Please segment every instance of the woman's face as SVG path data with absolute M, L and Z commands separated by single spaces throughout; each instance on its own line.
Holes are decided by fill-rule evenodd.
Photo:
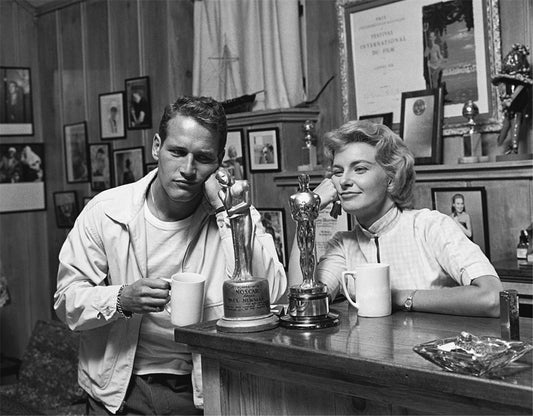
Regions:
M 368 227 L 385 214 L 394 204 L 388 192 L 389 180 L 384 169 L 376 162 L 376 148 L 366 143 L 355 142 L 347 145 L 335 154 L 332 167 L 332 180 L 338 194 L 344 210 L 355 216 L 361 225 Z
M 454 199 L 453 206 L 455 209 L 456 213 L 462 213 L 464 210 L 464 202 L 463 198 L 458 197 Z

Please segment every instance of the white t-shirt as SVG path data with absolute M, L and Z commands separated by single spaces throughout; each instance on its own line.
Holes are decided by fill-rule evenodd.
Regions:
M 174 342 L 174 327 L 170 321 L 170 314 L 165 310 L 161 312 L 144 314 L 141 325 L 133 372 L 138 375 L 158 373 L 185 374 L 191 373 L 192 367 L 192 360 L 187 345 Z M 151 213 L 145 201 L 144 208 L 144 214 L 146 222 L 147 240 L 147 277 L 152 278 L 159 278 L 169 281 L 171 276 L 180 270 L 185 253 L 188 234 L 192 217 L 172 222 L 161 221 Z

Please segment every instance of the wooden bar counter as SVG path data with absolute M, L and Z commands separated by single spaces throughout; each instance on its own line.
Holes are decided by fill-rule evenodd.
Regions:
M 216 332 L 215 321 L 175 329 L 175 340 L 190 345 L 192 351 L 202 353 L 202 361 L 205 414 L 246 415 L 407 414 L 495 414 L 503 415 L 532 414 L 533 387 L 532 376 L 532 351 L 502 370 L 495 376 L 474 377 L 447 372 L 416 354 L 412 349 L 415 345 L 436 339 L 458 335 L 462 330 L 477 335 L 501 336 L 499 319 L 463 317 L 411 312 L 396 312 L 385 318 L 358 318 L 355 309 L 342 302 L 332 304 L 331 310 L 340 313 L 340 325 L 332 328 L 309 331 L 280 328 L 251 334 L 231 334 Z M 532 318 L 520 318 L 521 341 L 532 341 Z

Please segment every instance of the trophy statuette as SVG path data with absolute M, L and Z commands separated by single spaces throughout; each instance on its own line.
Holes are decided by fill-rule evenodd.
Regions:
M 251 273 L 252 237 L 252 230 L 253 226 L 250 211 L 251 206 L 248 181 L 244 181 L 244 187 L 241 195 L 236 195 L 231 191 L 236 180 L 225 170 L 221 167 L 215 176 L 222 188 L 219 193 L 219 197 L 222 201 L 230 222 L 233 243 L 235 262 L 234 271 L 231 279 L 224 282 L 223 289 L 224 316 L 216 322 L 217 331 L 242 333 L 264 331 L 278 326 L 279 320 L 270 310 L 269 284 L 267 279 L 253 277 Z
M 315 238 L 315 221 L 319 214 L 320 198 L 317 194 L 310 191 L 309 186 L 309 174 L 300 174 L 298 178 L 299 182 L 299 191 L 289 197 L 292 218 L 297 222 L 296 236 L 298 247 L 300 251 L 300 266 L 304 281 L 299 285 L 291 286 L 289 290 L 289 304 L 288 313 L 281 317 L 280 325 L 287 328 L 304 329 L 315 329 L 336 326 L 339 322 L 338 315 L 333 313 L 329 312 L 329 304 L 327 296 L 327 286 L 314 280 L 314 273 L 316 261 Z

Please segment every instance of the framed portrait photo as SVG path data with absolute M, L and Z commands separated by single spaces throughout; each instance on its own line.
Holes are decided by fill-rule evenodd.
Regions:
M 393 114 L 394 113 L 390 112 L 389 113 L 385 113 L 368 115 L 363 115 L 359 117 L 359 120 L 367 120 L 377 124 L 382 124 L 392 129 Z
M 486 256 L 490 259 L 489 233 L 487 211 L 486 191 L 484 187 L 442 187 L 442 188 L 431 188 L 433 209 L 450 216 L 456 221 L 467 237 L 479 246 Z
M 113 92 L 113 93 L 99 94 L 99 108 L 100 130 L 100 135 L 102 140 L 122 139 L 126 137 L 125 108 L 124 92 Z
M 54 202 L 54 207 L 56 218 L 58 228 L 72 228 L 77 217 L 79 213 L 79 210 L 77 196 L 75 191 L 62 191 L 60 192 L 54 192 L 53 196 Z
M 273 171 L 281 171 L 280 160 L 279 133 L 279 128 L 272 128 L 270 129 L 260 129 L 248 130 L 248 143 L 250 167 L 250 172 Z
M 345 120 L 353 119 L 360 115 L 393 111 L 393 121 L 396 126 L 400 119 L 401 92 L 442 88 L 445 100 L 444 112 L 446 128 L 458 129 L 467 124 L 462 115 L 462 107 L 468 99 L 475 101 L 480 111 L 479 123 L 497 130 L 502 116 L 497 94 L 491 83 L 491 74 L 497 73 L 501 61 L 499 8 L 498 0 L 450 0 L 446 1 L 420 0 L 407 7 L 404 1 L 392 0 L 366 1 L 354 0 L 340 0 L 339 27 L 342 38 L 340 44 L 341 65 L 346 75 L 342 78 L 343 107 Z
M 129 183 L 132 183 L 138 180 L 144 176 L 144 147 L 133 147 L 131 148 L 115 150 L 113 152 L 113 167 L 115 183 L 115 187 Z
M 44 144 L 34 143 L 14 144 L 0 144 L 0 213 L 4 213 L 30 211 L 46 210 L 45 177 Z
M 261 222 L 266 232 L 272 235 L 278 256 L 279 260 L 283 264 L 285 268 L 288 267 L 288 253 L 286 239 L 286 235 L 285 214 L 283 209 L 279 208 L 256 208 L 261 215 Z
M 406 92 L 402 93 L 400 132 L 400 136 L 411 151 L 415 158 L 415 163 L 419 165 L 426 164 L 442 164 L 442 88 L 435 90 L 423 90 Z
M 110 145 L 107 143 L 95 143 L 89 145 L 90 165 L 90 179 L 91 189 L 94 191 L 102 191 L 111 188 L 111 175 L 110 152 Z
M 31 75 L 30 68 L 18 67 L 2 67 L 0 69 L 0 74 L 2 81 L 0 85 L 0 124 L 0 136 L 30 136 L 34 134 L 32 99 Z
M 87 125 L 85 121 L 77 123 L 64 125 L 64 141 L 65 151 L 66 179 L 67 183 L 72 183 L 87 182 L 89 179 L 89 175 L 87 147 Z
M 142 129 L 148 129 L 152 128 L 152 114 L 150 90 L 149 77 L 145 76 L 143 77 L 131 78 L 125 80 L 125 88 L 127 104 L 127 128 L 131 130 Z
M 222 166 L 237 180 L 246 179 L 246 172 L 244 158 L 244 134 L 243 130 L 238 129 L 236 130 L 229 130 L 227 134 L 227 139 L 224 157 L 222 161 Z

